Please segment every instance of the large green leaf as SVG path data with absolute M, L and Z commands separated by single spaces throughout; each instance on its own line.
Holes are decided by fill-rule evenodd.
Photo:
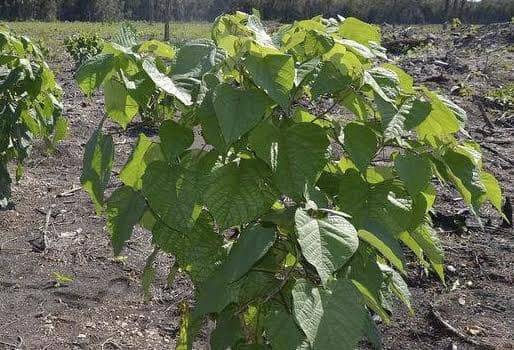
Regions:
M 206 142 L 207 143 L 215 147 L 219 151 L 224 153 L 227 149 L 227 145 L 221 131 L 221 129 L 217 118 L 212 99 L 213 99 L 213 93 L 209 92 L 205 97 L 197 110 L 198 117 L 201 125 L 202 130 L 202 134 Z
M 428 224 L 422 225 L 416 230 L 411 233 L 412 238 L 416 241 L 423 251 L 426 256 L 429 260 L 434 270 L 437 274 L 440 279 L 444 282 L 445 279 L 444 274 L 444 255 L 443 250 L 441 244 L 437 235 L 432 228 Z
M 161 222 L 157 223 L 152 231 L 154 242 L 162 249 L 166 252 L 174 255 L 176 259 L 178 266 L 189 275 L 194 283 L 200 285 L 216 271 L 226 255 L 223 245 L 222 237 L 214 231 L 213 223 L 208 213 L 204 211 L 200 215 L 193 228 L 189 233 L 185 234 L 172 229 Z
M 326 284 L 332 275 L 344 265 L 352 256 L 356 251 L 359 245 L 359 241 L 356 230 L 351 223 L 341 216 L 329 214 L 326 218 L 316 218 L 309 216 L 308 212 L 302 209 L 297 209 L 295 217 L 296 230 L 299 242 L 303 255 L 309 263 L 315 267 L 323 283 Z
M 129 78 L 123 72 L 122 76 L 122 80 L 130 95 L 137 103 L 140 107 L 140 112 L 146 111 L 148 105 L 151 100 L 155 95 L 157 91 L 156 86 L 147 76 L 145 72 L 140 70 Z
M 344 90 L 349 87 L 352 82 L 351 78 L 346 72 L 342 72 L 333 62 L 324 62 L 322 65 L 320 70 L 312 84 L 312 94 L 314 98 L 320 97 L 325 94 L 330 94 L 339 92 Z
M 398 75 L 394 72 L 381 67 L 376 67 L 366 71 L 364 84 L 370 84 L 370 86 L 373 90 L 376 96 L 383 98 L 387 101 L 392 101 L 394 102 L 399 95 L 400 91 L 400 81 Z
M 273 168 L 273 180 L 281 192 L 293 198 L 298 198 L 303 194 L 306 184 L 314 184 L 321 171 L 327 162 L 327 151 L 329 143 L 326 133 L 322 128 L 313 123 L 299 123 L 279 128 L 267 122 L 263 122 L 250 134 L 249 141 L 259 157 L 267 162 Z
M 359 123 L 353 122 L 346 125 L 344 129 L 344 147 L 352 160 L 362 173 L 364 172 L 374 157 L 378 149 L 378 140 L 376 134 L 368 127 Z
M 405 184 L 411 196 L 414 197 L 420 192 L 424 190 L 428 185 L 432 177 L 432 173 L 430 161 L 424 155 L 418 155 L 410 152 L 403 155 L 401 155 L 395 158 L 395 168 L 400 178 Z
M 365 241 L 375 248 L 399 270 L 403 272 L 404 268 L 403 253 L 398 241 L 401 234 L 408 229 L 412 219 L 411 206 L 410 201 L 400 198 L 396 198 L 395 191 L 402 191 L 401 188 L 393 186 L 387 181 L 369 188 L 366 200 L 366 205 L 359 211 L 353 212 L 353 221 L 358 230 L 359 238 Z
M 374 42 L 380 44 L 381 39 L 380 28 L 377 26 L 365 23 L 356 18 L 350 17 L 344 20 L 341 24 L 339 28 L 338 34 L 345 38 L 350 39 L 365 45 L 370 45 L 370 42 Z
M 142 177 L 146 170 L 147 165 L 151 162 L 159 159 L 149 159 L 145 157 L 151 148 L 159 147 L 152 140 L 143 134 L 140 134 L 136 143 L 136 145 L 129 159 L 121 171 L 119 177 L 125 185 L 132 187 L 137 190 L 141 189 L 142 183 Z
M 342 279 L 332 282 L 326 290 L 316 287 L 304 280 L 297 281 L 292 292 L 294 317 L 306 335 L 313 350 L 339 349 L 344 350 L 354 350 L 357 344 L 366 333 L 367 319 L 367 311 L 359 302 L 361 298 L 350 281 Z
M 139 107 L 138 103 L 132 98 L 124 84 L 117 80 L 117 79 L 113 77 L 110 79 L 106 80 L 104 84 L 105 106 L 106 112 L 108 116 L 124 128 L 129 124 L 136 115 L 138 113 Z
M 349 78 L 350 80 L 360 84 L 363 77 L 364 71 L 364 67 L 362 63 L 357 56 L 350 51 L 345 48 L 347 47 L 336 42 L 336 44 L 327 52 L 322 56 L 325 62 L 331 62 L 334 66 L 339 72 L 341 80 L 346 80 Z
M 307 84 L 319 73 L 320 63 L 321 62 L 319 58 L 315 58 L 304 62 L 296 67 L 295 87 L 299 88 Z
M 216 328 L 212 333 L 210 340 L 210 346 L 211 350 L 225 350 L 235 348 L 238 343 L 243 343 L 245 339 L 241 325 L 241 321 L 233 308 L 227 308 L 217 317 Z
M 381 66 L 393 72 L 398 76 L 400 87 L 403 93 L 406 94 L 414 94 L 414 87 L 413 89 L 414 82 L 413 78 L 400 68 L 394 65 L 389 63 L 386 63 Z
M 224 49 L 232 57 L 236 55 L 237 53 L 236 45 L 240 44 L 240 40 L 248 40 L 252 33 L 241 23 L 246 20 L 248 16 L 240 12 L 239 12 L 234 15 L 221 16 L 216 19 L 212 28 L 211 35 L 217 46 Z
M 382 123 L 384 139 L 385 142 L 401 138 L 406 132 L 406 128 L 405 126 L 406 120 L 413 106 L 410 100 L 405 101 L 398 109 L 394 103 L 384 101 L 379 97 L 375 100 L 382 119 Z
M 76 74 L 76 79 L 81 89 L 85 94 L 90 95 L 101 85 L 106 78 L 114 69 L 116 61 L 115 56 L 111 54 L 100 54 L 93 57 L 80 66 Z
M 430 114 L 432 110 L 432 106 L 429 102 L 422 100 L 418 99 L 414 99 L 408 113 L 405 117 L 404 125 L 406 130 L 411 130 L 415 128 L 424 122 Z
M 175 55 L 175 50 L 169 45 L 163 42 L 153 39 L 144 42 L 140 44 L 137 50 L 140 53 L 152 53 L 153 55 L 161 57 L 167 59 L 173 59 Z
M 204 194 L 204 200 L 214 218 L 221 228 L 227 228 L 236 225 L 241 225 L 257 218 L 268 210 L 278 197 L 278 193 L 271 182 L 271 173 L 266 164 L 258 160 L 240 160 L 239 164 L 233 163 L 228 164 L 216 170 L 211 176 L 209 185 Z
M 430 113 L 424 119 L 416 128 L 417 133 L 421 139 L 425 139 L 432 144 L 434 144 L 434 138 L 444 138 L 451 134 L 455 133 L 460 130 L 460 123 L 451 109 L 446 106 L 436 94 L 428 91 L 429 90 L 424 90 L 429 99 L 430 99 L 431 109 Z M 423 115 L 422 109 L 419 114 Z
M 111 135 L 103 135 L 100 129 L 97 129 L 92 136 L 86 145 L 83 161 L 83 168 L 80 180 L 82 185 L 92 200 L 98 214 L 103 210 L 104 198 L 104 192 L 109 181 L 111 173 L 114 155 L 114 145 Z
M 371 73 L 370 71 L 365 71 L 363 75 L 364 90 L 369 94 L 373 94 L 374 99 L 382 100 L 389 103 L 394 103 L 394 96 L 388 94 L 387 86 L 382 87 Z
M 194 138 L 193 130 L 177 123 L 171 120 L 167 120 L 161 124 L 159 131 L 159 135 L 161 142 L 161 148 L 164 155 L 168 161 L 175 162 L 177 156 L 178 156 L 193 144 Z
M 271 274 L 259 269 L 265 269 L 265 265 L 266 255 L 260 261 L 255 264 L 253 269 L 249 272 L 236 283 L 239 285 L 239 292 L 237 302 L 241 304 L 247 304 L 253 302 L 259 298 L 268 297 L 272 292 L 277 290 L 280 286 L 281 281 Z
M 339 39 L 335 41 L 339 44 L 342 44 L 347 49 L 357 56 L 361 59 L 361 61 L 365 62 L 372 59 L 376 57 L 375 53 L 368 47 L 364 45 L 353 40 L 347 39 Z
M 352 215 L 357 214 L 365 210 L 366 203 L 368 198 L 369 184 L 363 180 L 359 172 L 355 169 L 348 169 L 340 179 L 338 185 L 339 185 L 338 192 L 337 203 L 341 210 Z
M 342 98 L 341 103 L 344 107 L 348 108 L 351 112 L 361 120 L 362 120 L 368 115 L 367 106 L 365 100 L 359 95 L 352 91 L 344 94 Z
M 378 265 L 376 255 L 368 244 L 362 243 L 357 251 L 352 258 L 349 264 L 350 268 L 349 277 L 359 292 L 361 293 L 369 308 L 379 315 L 384 322 L 388 323 L 390 319 L 389 315 L 383 308 L 381 302 L 381 295 L 380 291 L 384 280 L 383 274 Z
M 299 45 L 297 45 L 289 51 L 294 55 L 298 62 L 305 62 L 312 59 L 318 58 L 330 50 L 334 45 L 334 38 L 319 31 L 313 28 L 312 28 L 302 33 L 298 33 Z M 294 45 L 294 39 L 292 44 Z
M 435 189 L 431 183 L 422 191 L 411 197 L 412 201 L 411 222 L 407 229 L 409 232 L 418 227 L 421 223 L 425 221 L 426 217 L 432 208 L 435 202 L 436 196 Z
M 272 246 L 276 238 L 276 235 L 273 229 L 257 226 L 254 226 L 242 232 L 239 238 L 232 248 L 229 255 L 222 265 L 202 286 L 199 291 L 196 309 L 196 313 L 203 314 L 218 312 L 222 311 L 228 304 L 238 299 L 238 295 L 241 285 L 237 283 L 252 267 L 258 261 L 263 257 Z
M 237 281 L 249 271 L 251 267 L 265 255 L 271 247 L 276 239 L 276 235 L 274 230 L 270 228 L 266 228 L 259 226 L 252 226 L 252 227 L 243 231 L 237 241 L 232 248 L 228 257 L 221 268 L 220 273 L 227 282 L 230 283 Z
M 113 38 L 113 42 L 125 48 L 131 48 L 137 44 L 137 35 L 136 28 L 132 24 L 128 22 L 122 23 L 118 32 L 114 34 Z
M 138 223 L 146 208 L 146 204 L 145 200 L 140 193 L 135 191 L 129 187 L 125 186 L 116 190 L 111 196 L 107 202 L 106 217 L 107 215 L 107 228 L 111 236 L 111 240 L 113 247 L 115 256 L 120 254 L 124 244 L 131 237 L 134 225 Z
M 366 204 L 362 206 L 360 211 L 352 212 L 354 225 L 358 228 L 359 237 L 367 242 L 374 247 L 398 269 L 403 272 L 403 253 L 398 241 L 401 234 L 409 228 L 412 222 L 412 205 L 410 200 L 402 198 L 396 197 L 396 192 L 406 195 L 401 187 L 395 186 L 392 182 L 386 181 L 375 185 L 367 190 Z
M 200 213 L 201 207 L 201 198 L 208 174 L 215 160 L 214 154 L 207 154 L 191 164 L 179 164 L 172 167 L 165 162 L 160 161 L 152 163 L 148 166 L 143 177 L 143 182 L 142 191 L 147 200 L 150 207 L 158 217 L 162 221 L 171 228 L 184 233 L 188 232 L 193 228 L 194 224 Z
M 273 303 L 270 307 L 265 317 L 263 326 L 266 332 L 266 337 L 270 342 L 274 349 L 295 350 L 300 347 L 304 340 L 304 336 L 298 328 L 293 317 L 282 305 Z
M 481 174 L 481 181 L 486 191 L 485 198 L 491 202 L 498 212 L 502 213 L 502 208 L 503 200 L 502 191 L 500 185 L 498 181 L 492 174 L 482 171 Z
M 246 90 L 238 89 L 226 84 L 222 84 L 216 88 L 213 100 L 215 111 L 222 134 L 227 144 L 232 144 L 258 124 L 262 120 L 269 105 L 269 99 L 262 91 L 255 89 Z
M 273 43 L 271 38 L 267 32 L 264 25 L 261 21 L 259 16 L 253 14 L 248 16 L 247 23 L 247 28 L 252 32 L 255 37 L 255 41 L 259 44 L 263 46 L 269 47 L 273 47 Z
M 177 86 L 170 77 L 159 71 L 155 64 L 149 60 L 144 60 L 142 66 L 144 70 L 149 77 L 155 84 L 159 88 L 164 92 L 174 97 L 186 106 L 190 106 L 193 102 L 190 93 L 183 89 Z
M 384 224 L 375 219 L 376 220 L 369 220 L 366 225 L 368 230 L 360 229 L 358 233 L 359 238 L 365 241 L 376 249 L 397 268 L 402 272 L 404 268 L 404 264 L 403 253 L 399 244 L 389 231 L 387 225 Z
M 469 205 L 477 212 L 481 204 L 481 198 L 487 193 L 486 189 L 482 183 L 481 174 L 479 167 L 470 156 L 470 155 L 458 149 L 451 149 L 444 153 L 443 159 L 449 170 L 448 174 L 451 180 L 457 189 L 461 194 L 465 202 Z
M 281 105 L 284 110 L 288 109 L 290 101 L 290 92 L 294 86 L 295 74 L 295 67 L 293 57 L 283 54 L 278 51 L 271 49 L 252 45 L 248 56 L 245 61 L 245 66 L 252 79 L 258 87 L 265 91 L 274 101 Z
M 366 337 L 374 350 L 381 350 L 383 349 L 381 336 L 380 337 L 380 332 L 375 322 L 371 316 L 372 315 L 368 315 L 367 319 L 366 332 Z
M 225 60 L 226 56 L 224 50 L 218 47 L 210 40 L 201 39 L 188 42 L 180 48 L 172 68 L 172 73 L 174 77 L 191 77 L 200 78 L 205 74 Z
M 439 98 L 444 105 L 450 109 L 458 120 L 461 127 L 462 128 L 464 128 L 468 120 L 467 114 L 465 110 L 446 97 L 438 95 Z
M 384 264 L 379 264 L 381 269 L 388 277 L 386 281 L 391 292 L 399 298 L 401 302 L 405 304 L 409 310 L 410 314 L 413 316 L 414 312 L 411 305 L 411 293 L 406 283 L 400 274 L 390 267 Z

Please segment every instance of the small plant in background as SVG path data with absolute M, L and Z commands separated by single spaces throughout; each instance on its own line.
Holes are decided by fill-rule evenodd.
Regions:
M 491 91 L 486 96 L 491 99 L 497 103 L 505 108 L 509 108 L 510 109 L 514 108 L 514 83 L 512 83 L 496 89 Z
M 134 25 L 129 22 L 124 22 L 121 27 L 119 33 L 112 38 L 112 42 L 128 49 L 132 49 L 145 57 L 154 57 L 160 65 L 160 67 L 165 67 L 165 62 L 174 59 L 175 47 L 152 39 L 145 42 L 139 42 L 140 35 Z M 153 93 L 150 95 L 145 103 L 139 105 L 139 112 L 142 121 L 145 126 L 152 127 L 158 126 L 165 120 L 173 117 L 173 109 L 170 108 L 172 101 L 170 97 L 158 89 L 154 89 Z
M 10 196 L 12 179 L 8 170 L 8 164 L 12 161 L 17 162 L 16 179 L 20 179 L 23 174 L 23 163 L 30 153 L 32 141 L 37 138 L 43 139 L 50 150 L 66 136 L 68 123 L 62 116 L 62 108 L 61 99 L 62 91 L 46 62 L 40 48 L 24 36 L 16 36 L 6 28 L 0 26 L 0 207 L 6 207 Z
M 52 54 L 50 49 L 42 39 L 37 39 L 35 43 L 39 48 L 41 53 L 44 58 L 48 59 L 51 55 Z
M 459 83 L 451 88 L 451 91 L 452 95 L 457 95 L 461 97 L 468 97 L 473 95 L 473 90 L 470 85 L 466 82 L 459 82 Z
M 406 53 L 407 57 L 412 58 L 421 57 L 426 54 L 427 51 L 433 50 L 436 45 L 432 42 L 428 42 L 426 43 L 409 49 Z
M 67 52 L 73 59 L 77 68 L 83 63 L 89 59 L 97 55 L 102 52 L 103 46 L 103 41 L 98 35 L 80 34 L 75 34 L 65 39 L 64 44 Z
M 139 114 L 144 124 L 151 127 L 157 126 L 165 120 L 173 117 L 174 108 L 172 107 L 173 99 L 154 84 L 144 79 L 140 71 L 141 79 L 127 80 L 131 73 L 130 61 L 126 61 L 130 66 L 120 66 L 114 75 L 109 84 L 103 84 L 106 101 L 107 113 L 113 112 L 119 118 L 127 118 L 131 120 L 135 115 Z M 175 48 L 169 44 L 154 40 L 139 42 L 137 32 L 134 26 L 128 22 L 122 24 L 119 32 L 112 37 L 112 42 L 105 43 L 104 48 L 105 52 L 96 56 L 97 59 L 87 61 L 77 72 L 76 77 L 81 88 L 89 94 L 91 90 L 92 84 L 102 83 L 89 80 L 89 75 L 103 66 L 97 66 L 95 62 L 99 61 L 103 64 L 111 64 L 103 61 L 112 56 L 111 52 L 116 52 L 120 50 L 126 50 L 134 53 L 133 59 L 140 64 L 145 60 L 152 60 L 166 74 L 170 73 L 167 64 L 175 59 Z M 99 71 L 99 77 L 104 78 L 103 72 Z M 119 96 L 120 88 L 124 89 L 123 94 Z M 117 68 L 108 66 L 113 69 Z
M 451 29 L 454 30 L 460 29 L 462 27 L 462 23 L 460 19 L 458 18 L 453 18 L 451 21 Z
M 127 263 L 128 258 L 127 256 L 119 255 L 113 257 L 112 261 L 119 264 L 124 265 Z
M 57 271 L 55 272 L 53 272 L 52 275 L 55 281 L 55 285 L 54 283 L 55 288 L 59 288 L 70 284 L 75 280 L 74 276 L 69 275 L 61 273 Z

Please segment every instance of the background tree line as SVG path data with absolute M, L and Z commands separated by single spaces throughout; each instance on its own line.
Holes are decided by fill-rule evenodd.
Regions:
M 9 20 L 26 20 L 113 21 L 125 19 L 155 21 L 165 20 L 167 5 L 171 8 L 171 19 L 176 20 L 211 20 L 221 13 L 238 9 L 248 11 L 254 8 L 260 9 L 264 19 L 287 21 L 319 15 L 332 16 L 339 14 L 346 16 L 355 16 L 367 21 L 378 23 L 440 23 L 456 16 L 465 22 L 483 23 L 510 21 L 514 14 L 514 0 L 508 0 L 373 0 L 0 0 L 0 19 Z

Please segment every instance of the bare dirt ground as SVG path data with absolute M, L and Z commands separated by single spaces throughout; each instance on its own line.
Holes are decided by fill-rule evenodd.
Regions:
M 126 260 L 114 260 L 103 218 L 95 216 L 93 208 L 85 193 L 78 189 L 84 145 L 101 118 L 103 108 L 101 94 L 87 100 L 78 90 L 73 78 L 73 65 L 69 57 L 61 57 L 52 62 L 65 93 L 65 113 L 70 120 L 70 135 L 52 156 L 46 157 L 42 148 L 36 147 L 27 165 L 26 175 L 14 189 L 13 207 L 0 212 L 0 349 L 165 349 L 173 347 L 179 326 L 178 309 L 180 302 L 192 298 L 192 287 L 185 278 L 178 276 L 171 288 L 166 288 L 166 275 L 173 258 L 161 256 L 158 261 L 158 275 L 151 302 L 143 303 L 140 278 L 146 256 L 151 252 L 150 235 L 138 228 L 125 250 Z M 448 188 L 441 188 L 444 192 L 438 204 L 436 221 L 446 253 L 447 285 L 443 286 L 435 277 L 424 275 L 416 263 L 409 264 L 408 283 L 412 291 L 416 315 L 410 316 L 399 308 L 392 325 L 380 325 L 385 349 L 514 349 L 514 231 L 510 228 L 500 228 L 501 218 L 488 207 L 482 213 L 484 229 L 473 219 L 456 193 Z M 507 197 L 514 199 L 514 112 L 511 106 L 485 99 L 485 95 L 494 88 L 514 82 L 514 25 L 505 24 L 474 28 L 465 27 L 455 31 L 431 27 L 384 27 L 386 42 L 394 51 L 393 59 L 421 82 L 449 96 L 465 108 L 469 116 L 468 132 L 483 146 L 486 168 L 498 177 Z M 141 129 L 133 124 L 125 133 L 110 124 L 108 131 L 114 134 L 118 162 L 114 170 L 119 171 Z M 56 284 L 56 274 L 73 276 L 73 282 L 60 286 Z M 41 253 L 43 231 L 46 237 L 46 249 Z M 408 53 L 406 46 L 419 42 Z M 205 343 L 199 342 L 196 348 L 205 349 Z M 112 181 L 110 191 L 120 184 Z

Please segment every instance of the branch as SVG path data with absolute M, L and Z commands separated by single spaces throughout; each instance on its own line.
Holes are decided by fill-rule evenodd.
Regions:
M 441 325 L 451 333 L 462 339 L 464 341 L 484 349 L 489 349 L 494 350 L 496 347 L 490 344 L 478 341 L 471 338 L 467 336 L 459 330 L 454 327 L 447 321 L 443 319 L 441 315 L 436 309 L 434 305 L 431 305 L 431 312 L 440 325 Z

